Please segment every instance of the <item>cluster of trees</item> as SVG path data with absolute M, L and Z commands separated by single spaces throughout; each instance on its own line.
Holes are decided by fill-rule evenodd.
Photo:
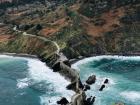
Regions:
M 94 16 L 102 13 L 111 9 L 112 8 L 116 8 L 122 6 L 128 5 L 128 4 L 132 5 L 135 4 L 139 4 L 140 2 L 140 0 L 83 0 L 83 4 L 80 9 L 79 11 L 81 11 L 79 12 L 89 17 L 93 17 Z
M 30 29 L 30 28 L 34 28 L 34 29 L 39 31 L 40 30 L 43 28 L 41 24 L 22 24 L 18 26 L 18 29 L 26 31 Z
M 0 3 L 0 9 L 6 9 L 8 7 L 13 7 L 19 5 L 32 3 L 36 2 L 36 1 L 41 3 L 45 5 L 47 1 L 51 2 L 54 1 L 52 2 L 63 3 L 67 3 L 72 4 L 77 0 L 12 0 L 12 2 L 6 1 L 2 3 Z
M 133 25 L 135 21 L 136 22 L 140 21 L 140 12 L 139 14 L 140 7 L 135 7 L 134 6 L 135 10 L 132 14 L 132 12 L 129 13 L 128 11 L 127 15 L 124 16 L 119 20 L 123 23 L 128 24 L 132 24 L 133 22 Z
M 8 7 L 13 7 L 14 5 L 15 4 L 7 1 L 6 1 L 2 3 L 0 3 L 0 9 L 6 9 Z
M 140 3 L 140 1 L 138 0 L 85 0 L 85 2 L 89 1 L 87 2 L 92 3 L 96 5 L 101 5 L 101 4 L 106 2 L 107 3 L 107 7 L 120 6 L 131 4 L 135 4 L 138 3 L 136 4 Z
M 90 3 L 97 4 L 102 2 L 106 2 L 111 5 L 116 5 L 114 4 L 119 5 L 123 5 L 136 3 L 140 3 L 140 1 L 138 0 L 83 0 L 85 4 L 86 3 Z
M 6 9 L 8 7 L 16 7 L 18 5 L 27 4 L 28 2 L 28 4 L 31 3 L 36 2 L 34 1 L 42 2 L 40 3 L 44 4 L 45 0 L 12 0 L 12 2 L 6 1 L 2 3 L 0 3 L 0 9 Z

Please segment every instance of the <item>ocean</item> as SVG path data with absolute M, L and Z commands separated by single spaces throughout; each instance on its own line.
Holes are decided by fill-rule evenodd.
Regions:
M 73 94 L 73 92 L 66 90 L 66 88 L 65 87 L 70 83 L 67 81 L 61 76 L 57 73 L 55 73 L 43 63 L 37 59 L 26 58 L 20 57 L 15 57 L 3 55 L 0 55 L 0 105 L 56 105 L 56 101 L 57 101 L 62 98 L 60 97 L 65 97 L 69 99 L 70 101 L 70 99 Z
M 74 92 L 66 90 L 66 88 L 65 87 L 70 83 L 62 77 L 62 76 L 57 73 L 55 73 L 48 67 L 43 63 L 37 59 L 20 57 L 15 57 L 3 55 L 0 55 L 0 105 L 56 105 L 56 101 L 60 99 L 62 98 L 60 97 L 66 97 L 69 101 Z M 80 76 L 83 82 L 91 75 L 96 75 L 97 79 L 96 83 L 92 85 L 91 86 L 91 90 L 90 90 L 86 92 L 89 98 L 91 96 L 96 96 L 95 105 L 113 105 L 118 102 L 121 102 L 126 104 L 127 105 L 140 105 L 140 57 L 133 57 L 113 56 L 96 56 L 98 57 L 94 57 L 83 59 L 72 65 L 72 67 L 80 71 Z M 110 79 L 108 84 L 106 84 L 106 88 L 101 92 L 99 92 L 99 88 L 103 83 L 106 78 Z
M 125 105 L 140 105 L 140 57 L 137 56 L 133 57 L 115 56 L 96 56 L 98 57 L 93 57 L 84 59 L 74 64 L 73 67 L 79 70 L 82 81 L 85 82 L 90 75 L 96 75 L 97 79 L 96 83 L 92 85 L 91 86 L 91 90 L 87 91 L 88 96 L 96 96 L 96 98 L 95 105 L 115 105 L 115 103 L 120 102 L 125 103 Z M 109 80 L 109 83 L 107 84 L 105 89 L 101 92 L 99 90 L 100 87 L 103 83 L 106 78 L 110 79 Z

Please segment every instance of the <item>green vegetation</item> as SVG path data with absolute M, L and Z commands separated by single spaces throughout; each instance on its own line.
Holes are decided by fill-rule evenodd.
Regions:
M 19 14 L 25 12 L 24 14 L 17 18 L 13 17 L 12 18 L 4 15 L 1 20 L 5 20 L 7 24 L 18 25 L 19 30 L 25 31 L 28 33 L 36 35 L 40 35 L 58 43 L 62 51 L 67 57 L 71 58 L 75 58 L 79 56 L 89 56 L 93 54 L 121 53 L 136 53 L 140 51 L 140 46 L 139 29 L 140 31 L 139 22 L 139 6 L 134 3 L 139 1 L 127 0 L 122 1 L 118 0 L 114 5 L 112 0 L 84 0 L 83 2 L 76 4 L 77 1 L 71 0 L 65 1 L 67 0 L 62 0 L 60 1 L 54 1 L 50 7 L 39 7 L 36 9 L 32 8 L 28 10 L 19 11 Z M 51 55 L 55 48 L 51 43 L 39 41 L 38 39 L 19 35 L 15 37 L 15 39 L 8 42 L 4 42 L 0 45 L 1 51 L 10 52 L 20 52 L 24 53 L 37 54 L 45 56 Z M 114 20 L 107 21 L 108 10 L 112 9 L 114 10 L 110 13 L 112 17 L 114 16 Z M 121 6 L 132 3 L 129 5 L 123 8 L 119 6 Z M 120 12 L 121 9 L 126 10 L 125 12 Z M 100 35 L 94 35 L 94 31 L 97 34 L 102 34 Z M 97 29 L 97 33 L 94 29 Z M 121 15 L 124 13 L 124 16 Z M 109 26 L 106 25 L 109 24 Z M 108 27 L 108 29 L 105 28 Z M 92 31 L 93 28 L 93 32 Z
M 53 54 L 56 50 L 57 50 L 55 45 L 52 42 L 48 41 L 46 42 L 40 39 L 39 39 L 36 37 L 26 36 L 18 35 L 14 38 L 16 38 L 16 40 L 14 39 L 6 42 L 0 43 L 0 52 L 18 53 L 24 53 L 36 55 L 40 56 L 42 55 L 46 56 L 46 58 Z

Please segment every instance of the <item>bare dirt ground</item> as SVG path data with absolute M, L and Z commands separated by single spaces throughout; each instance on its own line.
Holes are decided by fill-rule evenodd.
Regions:
M 105 24 L 101 26 L 98 26 L 94 25 L 94 23 L 90 21 L 92 20 L 88 18 L 83 16 L 83 26 L 85 29 L 88 35 L 90 35 L 94 37 L 98 37 L 104 35 L 102 34 L 109 31 L 113 31 L 116 27 L 117 29 L 117 26 L 120 26 L 120 21 L 119 23 L 120 16 L 121 18 L 124 14 L 124 10 L 125 12 L 124 8 L 119 8 L 115 10 L 112 10 L 103 14 L 101 14 L 103 15 L 99 18 L 105 20 Z

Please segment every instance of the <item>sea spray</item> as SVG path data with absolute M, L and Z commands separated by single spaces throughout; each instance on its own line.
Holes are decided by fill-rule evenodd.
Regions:
M 56 105 L 56 101 L 58 101 L 61 97 L 65 97 L 70 101 L 71 96 L 75 93 L 74 92 L 67 90 L 66 91 L 66 86 L 71 82 L 69 82 L 62 77 L 59 73 L 55 73 L 48 67 L 43 63 L 37 59 L 28 58 L 22 57 L 9 56 L 5 55 L 0 55 L 0 58 L 3 59 L 10 59 L 12 61 L 10 62 L 11 64 L 13 59 L 14 62 L 19 61 L 26 61 L 25 64 L 27 61 L 26 77 L 22 78 L 17 78 L 16 82 L 17 82 L 16 86 L 16 90 L 19 91 L 24 91 L 16 94 L 20 94 L 18 95 L 22 96 L 26 95 L 29 90 L 32 92 L 35 92 L 36 95 L 37 94 L 39 95 L 37 96 L 40 100 L 40 105 Z M 28 101 L 24 103 L 21 105 L 25 105 L 25 103 L 32 105 L 31 103 L 34 103 L 34 105 L 39 105 L 39 104 L 32 102 Z M 35 97 L 34 99 L 36 100 Z M 31 93 L 29 94 L 31 95 Z M 32 93 L 33 95 L 34 93 Z M 12 103 L 11 105 L 13 105 Z M 14 105 L 16 105 L 15 103 Z M 9 103 L 10 105 L 10 102 Z
M 95 61 L 99 61 L 104 58 L 107 59 L 113 59 L 126 60 L 135 60 L 139 61 L 140 60 L 140 56 L 126 56 L 112 55 L 101 55 L 103 56 L 98 56 L 90 57 L 83 59 L 77 62 L 72 65 L 73 68 L 79 69 L 78 66 L 79 65 L 84 64 L 90 62 L 94 60 Z
M 135 100 L 140 101 L 140 90 L 139 92 L 137 91 L 123 91 L 125 92 L 121 92 L 120 95 L 128 99 L 133 102 L 137 101 Z
M 53 93 L 59 93 L 59 95 L 49 96 L 45 94 L 42 96 L 40 96 L 41 100 L 41 103 L 44 105 L 52 105 L 56 104 L 56 101 L 62 97 L 66 97 L 70 102 L 70 99 L 73 94 L 73 92 L 68 90 L 66 90 L 66 86 L 70 83 L 68 81 L 63 78 L 60 74 L 56 73 L 53 72 L 50 68 L 45 65 L 45 63 L 43 63 L 36 59 L 32 60 L 29 60 L 28 58 L 29 72 L 29 76 L 32 80 L 33 79 L 34 82 L 38 82 L 45 81 L 50 83 L 53 84 Z M 50 93 L 51 95 L 51 92 Z
M 87 92 L 88 97 L 91 96 L 96 96 L 96 99 L 95 104 L 100 105 L 112 105 L 113 103 L 122 102 L 126 104 L 127 105 L 140 105 L 139 98 L 140 90 L 140 86 L 139 82 L 140 80 L 139 76 L 140 72 L 140 56 L 118 56 L 105 55 L 101 56 L 97 56 L 86 58 L 77 62 L 76 63 L 72 65 L 72 67 L 79 70 L 80 74 L 80 76 L 83 82 L 91 75 L 93 74 L 97 76 L 97 80 L 96 83 L 91 86 L 91 90 Z M 100 87 L 103 83 L 106 78 L 110 79 L 108 84 L 106 84 L 106 88 L 101 92 L 98 91 Z

